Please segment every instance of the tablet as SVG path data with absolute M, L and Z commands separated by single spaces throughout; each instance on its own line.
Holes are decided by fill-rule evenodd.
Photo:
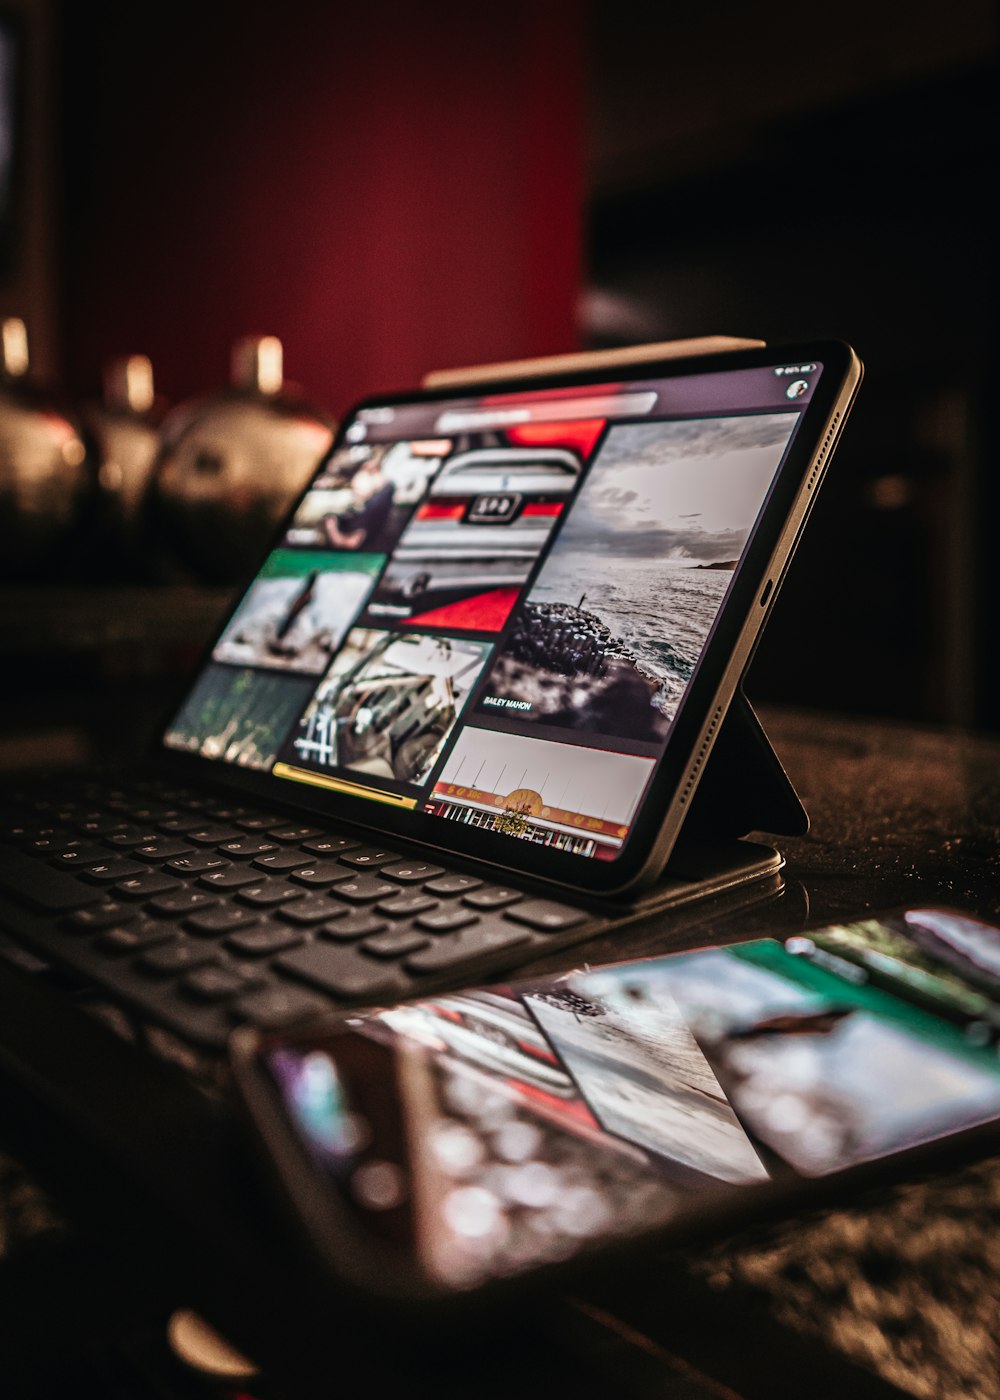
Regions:
M 181 765 L 331 819 L 580 890 L 607 893 L 639 888 L 657 878 L 674 847 L 718 732 L 775 597 L 862 377 L 859 358 L 846 343 L 828 342 L 747 350 L 605 370 L 374 396 L 355 406 L 169 718 L 158 745 Z

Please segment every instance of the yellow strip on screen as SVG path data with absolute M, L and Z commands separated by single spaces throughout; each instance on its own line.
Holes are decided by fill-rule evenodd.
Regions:
M 272 775 L 294 781 L 380 802 L 393 807 L 413 810 L 417 805 L 418 799 L 393 793 L 295 767 L 279 761 L 272 769 Z

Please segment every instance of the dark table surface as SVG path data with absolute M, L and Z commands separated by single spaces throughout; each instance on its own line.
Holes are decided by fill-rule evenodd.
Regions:
M 266 1380 L 249 1391 L 290 1397 L 333 1394 L 347 1368 L 364 1368 L 366 1393 L 453 1396 L 597 1394 L 674 1400 L 889 1395 L 985 1400 L 1000 1394 L 1000 1151 L 866 1192 L 862 1197 L 663 1254 L 586 1286 L 585 1296 L 536 1299 L 525 1312 L 433 1339 L 387 1335 L 385 1324 L 347 1320 L 311 1284 L 257 1195 L 243 1154 L 211 1101 L 91 1023 L 50 1010 L 47 990 L 24 980 L 0 1024 L 0 1142 L 31 1168 L 5 1164 L 0 1221 L 0 1346 L 28 1395 L 75 1374 L 78 1394 L 179 1397 L 205 1393 L 172 1369 L 161 1326 L 172 1307 L 193 1304 L 263 1364 Z M 764 711 L 764 723 L 813 820 L 809 834 L 779 842 L 786 858 L 782 890 L 714 901 L 564 952 L 531 972 L 771 933 L 922 901 L 951 905 L 1000 921 L 1000 739 L 808 712 Z M 72 1062 L 78 1046 L 89 1077 L 53 1095 L 44 1075 Z M 123 1107 L 135 1131 L 120 1143 Z M 25 1072 L 26 1045 L 42 1063 Z

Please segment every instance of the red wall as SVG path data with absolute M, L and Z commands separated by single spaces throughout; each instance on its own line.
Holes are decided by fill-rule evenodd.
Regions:
M 479 11 L 469 4 L 317 3 L 172 4 L 65 6 L 67 200 L 63 298 L 64 379 L 77 393 L 91 390 L 107 357 L 128 352 L 149 353 L 161 388 L 173 400 L 213 386 L 225 377 L 232 338 L 260 330 L 285 341 L 287 374 L 326 407 L 338 412 L 360 394 L 411 385 L 428 368 L 573 348 L 581 259 L 582 37 L 578 6 L 566 0 L 541 5 L 521 0 Z

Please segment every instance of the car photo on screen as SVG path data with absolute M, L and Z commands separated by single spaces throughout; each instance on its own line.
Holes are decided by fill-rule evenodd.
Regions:
M 370 605 L 369 615 L 472 630 L 496 630 L 503 625 L 523 584 L 577 484 L 582 469 L 580 456 L 566 448 L 487 446 L 457 453 L 444 463 L 405 530 Z
M 429 773 L 490 653 L 485 642 L 354 628 L 302 718 L 287 755 L 290 760 L 318 771 L 345 769 L 371 777 L 419 786 Z

